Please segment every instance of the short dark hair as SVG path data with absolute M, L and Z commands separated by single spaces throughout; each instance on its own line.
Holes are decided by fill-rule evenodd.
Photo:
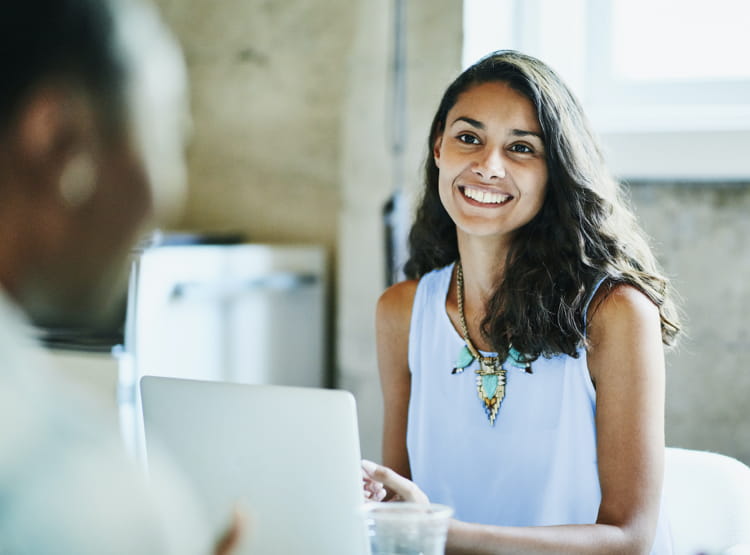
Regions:
M 11 0 L 4 3 L 0 23 L 0 130 L 8 128 L 22 104 L 35 87 L 45 81 L 60 80 L 82 86 L 104 109 L 103 113 L 109 116 L 117 116 L 122 106 L 122 83 L 125 73 L 117 48 L 112 7 L 108 0 Z

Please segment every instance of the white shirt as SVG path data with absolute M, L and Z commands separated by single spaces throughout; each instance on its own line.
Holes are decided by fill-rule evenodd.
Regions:
M 166 476 L 159 475 L 159 489 L 150 486 L 145 475 L 127 455 L 113 423 L 115 415 L 54 371 L 48 359 L 26 332 L 31 327 L 20 309 L 0 289 L 0 553 L 19 554 L 91 555 L 114 554 L 205 554 L 210 552 L 209 534 L 192 495 L 180 480 L 178 472 L 166 464 Z

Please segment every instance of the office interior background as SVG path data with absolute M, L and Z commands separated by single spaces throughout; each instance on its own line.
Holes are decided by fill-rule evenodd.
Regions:
M 188 154 L 191 187 L 184 213 L 169 224 L 170 229 L 206 233 L 241 233 L 249 242 L 278 245 L 322 245 L 327 261 L 325 358 L 331 384 L 353 391 L 358 403 L 363 456 L 379 460 L 382 410 L 374 344 L 374 307 L 388 279 L 383 209 L 397 191 L 403 208 L 396 230 L 404 230 L 419 194 L 429 124 L 444 88 L 464 67 L 492 49 L 515 48 L 539 57 L 557 69 L 581 99 L 602 141 L 613 172 L 626 183 L 636 211 L 662 264 L 682 298 L 687 331 L 677 349 L 668 352 L 667 444 L 716 451 L 750 463 L 750 217 L 750 61 L 750 38 L 741 26 L 750 16 L 742 0 L 715 0 L 710 3 L 669 0 L 409 0 L 401 3 L 388 0 L 156 0 L 161 12 L 183 46 L 189 71 L 193 132 Z

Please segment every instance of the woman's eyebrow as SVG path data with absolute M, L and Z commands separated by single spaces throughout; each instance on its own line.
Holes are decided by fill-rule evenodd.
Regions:
M 451 124 L 452 125 L 459 121 L 463 121 L 476 128 L 483 130 L 485 129 L 485 125 L 481 122 L 477 120 L 464 116 L 460 116 L 454 120 Z
M 517 137 L 532 136 L 537 137 L 540 141 L 544 142 L 543 136 L 539 133 L 533 131 L 527 130 L 517 129 L 513 129 L 511 132 L 512 135 Z
M 465 122 L 474 127 L 481 130 L 485 130 L 486 126 L 481 122 L 472 118 L 465 116 L 459 116 L 450 124 L 453 125 L 458 122 L 461 121 Z M 528 130 L 518 129 L 512 129 L 511 134 L 516 137 L 533 136 L 544 142 L 544 139 L 541 133 L 536 132 Z

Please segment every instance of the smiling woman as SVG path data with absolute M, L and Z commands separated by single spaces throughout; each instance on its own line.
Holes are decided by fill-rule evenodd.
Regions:
M 433 501 L 454 507 L 456 518 L 449 531 L 447 553 L 671 553 L 667 524 L 660 511 L 664 442 L 664 364 L 662 343 L 671 343 L 679 331 L 668 287 L 616 183 L 608 173 L 579 104 L 553 71 L 540 61 L 515 51 L 499 51 L 481 60 L 458 77 L 446 90 L 431 127 L 423 198 L 410 236 L 411 256 L 405 270 L 410 279 L 387 289 L 377 308 L 377 346 L 385 409 L 383 456 L 387 468 L 369 467 L 365 486 L 375 494 L 381 481 L 394 498 L 418 502 Z
M 535 109 L 528 99 L 505 84 L 489 82 L 477 85 L 462 94 L 447 116 L 448 125 L 436 141 L 433 152 L 435 163 L 440 171 L 439 186 L 440 200 L 457 227 L 460 241 L 472 237 L 492 234 L 509 236 L 514 230 L 529 222 L 541 208 L 547 184 L 547 172 L 543 139 Z

